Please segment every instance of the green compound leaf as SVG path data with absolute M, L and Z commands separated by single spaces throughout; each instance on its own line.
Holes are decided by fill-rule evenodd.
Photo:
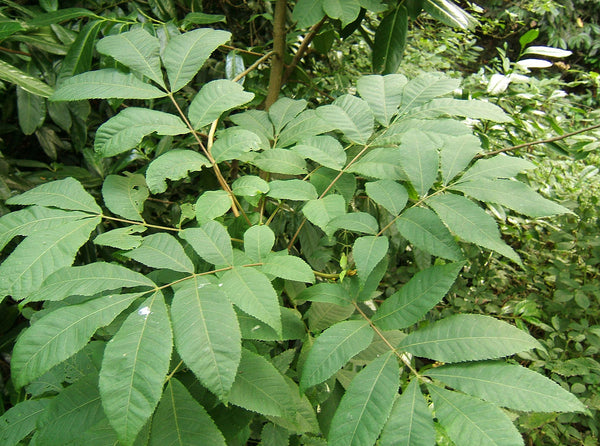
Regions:
M 35 77 L 34 77 L 12 65 L 0 60 L 0 80 L 2 80 L 17 85 L 26 91 L 32 94 L 47 98 L 51 96 L 54 92 L 52 88 L 44 82 Z
M 384 237 L 364 236 L 365 237 L 360 237 L 355 240 L 352 251 L 359 278 L 363 283 L 381 260 L 384 258 L 387 253 L 389 246 L 388 238 Z
M 402 160 L 402 152 L 396 148 L 375 148 L 368 152 L 348 168 L 347 172 L 355 173 L 369 177 L 378 179 L 399 180 L 407 180 L 406 176 L 402 170 L 401 166 Z
M 427 385 L 434 404 L 436 417 L 455 444 L 470 446 L 488 445 L 497 446 L 516 446 L 524 444 L 521 435 L 505 413 L 494 405 L 466 395 L 446 390 L 433 385 Z
M 585 411 L 585 406 L 573 395 L 554 382 L 540 374 L 521 366 L 497 361 L 447 365 L 426 371 L 426 375 L 439 380 L 456 389 L 501 406 L 522 411 L 551 412 L 564 412 Z
M 39 301 L 58 301 L 70 296 L 90 296 L 105 291 L 137 287 L 154 288 L 155 284 L 143 275 L 117 264 L 112 264 L 101 262 L 80 266 L 63 268 L 50 275 L 42 284 L 40 289 L 27 296 L 24 303 Z
M 375 36 L 374 48 L 372 57 L 373 61 L 373 70 L 385 74 L 396 73 L 401 62 L 405 47 L 408 30 L 408 13 L 406 8 L 400 4 L 382 20 L 376 31 Z M 387 125 L 389 121 L 382 124 Z
M 470 29 L 476 26 L 478 22 L 469 14 L 449 0 L 423 0 L 423 8 L 433 17 L 446 25 L 463 29 Z
M 243 408 L 269 416 L 290 416 L 295 412 L 294 397 L 292 391 L 279 371 L 268 361 L 263 357 L 242 348 L 242 355 L 237 375 L 229 395 L 229 402 Z
M 463 256 L 459 246 L 452 235 L 437 215 L 432 210 L 419 207 L 414 207 L 405 211 L 396 221 L 396 225 L 401 235 L 418 248 L 430 254 L 454 261 L 462 260 Z
M 408 194 L 405 188 L 397 182 L 389 180 L 381 180 L 373 182 L 369 182 L 365 184 L 367 193 L 371 199 L 389 211 L 392 215 L 397 216 L 404 208 L 408 200 Z
M 249 151 L 258 149 L 261 145 L 260 137 L 253 132 L 239 127 L 230 127 L 219 133 L 218 138 L 212 146 L 211 152 L 215 160 L 219 162 L 236 159 L 240 157 L 245 153 Z
M 108 325 L 118 315 L 143 293 L 132 293 L 134 294 L 111 295 L 93 299 L 82 304 L 63 307 L 49 313 L 38 321 L 23 333 L 18 339 L 14 349 L 11 364 L 12 375 L 16 386 L 21 387 L 50 370 L 53 366 L 62 362 L 83 348 L 98 328 Z
M 346 211 L 346 203 L 342 195 L 332 194 L 316 200 L 311 200 L 306 203 L 302 210 L 303 213 L 308 220 L 315 225 L 326 231 L 328 223 L 337 217 L 344 215 Z
M 279 136 L 276 143 L 276 147 L 285 147 L 301 141 L 310 137 L 325 133 L 334 129 L 332 125 L 319 117 L 315 110 L 306 110 L 302 112 L 287 124 Z
M 275 134 L 279 134 L 285 125 L 293 119 L 307 107 L 307 100 L 294 100 L 286 97 L 282 97 L 269 107 L 268 115 L 270 120 L 273 124 Z
M 261 148 L 265 149 L 270 147 L 270 142 L 274 137 L 274 133 L 273 126 L 269 118 L 269 114 L 265 111 L 261 110 L 248 110 L 244 112 L 231 115 L 229 117 L 233 123 L 241 127 L 254 133 L 260 137 L 261 141 Z
M 65 80 L 49 99 L 53 101 L 74 101 L 88 99 L 107 99 L 111 98 L 132 99 L 150 99 L 164 97 L 167 93 L 151 85 L 140 80 L 132 74 L 126 74 L 115 69 L 103 69 L 101 70 L 86 72 L 72 77 Z
M 344 287 L 337 283 L 330 283 L 322 282 L 303 290 L 294 300 L 301 301 L 306 300 L 314 302 L 319 302 L 335 304 L 341 306 L 348 306 L 351 302 L 351 298 L 348 292 Z
M 71 265 L 79 249 L 89 238 L 91 232 L 100 222 L 100 217 L 79 220 L 42 232 L 37 232 L 23 240 L 18 246 L 0 265 L 0 302 L 5 295 L 11 295 L 13 299 L 20 300 L 39 288 L 42 282 L 52 273 L 64 267 Z
M 509 324 L 488 316 L 469 314 L 459 314 L 444 319 L 413 332 L 399 343 L 398 348 L 419 356 L 447 363 L 492 359 L 503 357 L 535 348 L 541 348 L 539 342 L 525 332 Z
M 346 154 L 341 144 L 335 138 L 326 135 L 322 136 L 314 136 L 303 140 L 291 149 L 304 158 L 308 158 L 326 167 L 337 170 L 341 170 L 346 162 Z
M 109 175 L 105 180 L 103 184 L 102 191 L 104 202 L 108 209 L 115 214 L 130 220 L 143 222 L 142 214 L 144 207 L 144 202 L 148 198 L 149 193 L 144 176 L 139 174 L 130 174 L 125 176 L 115 175 Z
M 325 233 L 332 233 L 340 229 L 356 232 L 371 234 L 375 235 L 378 231 L 378 224 L 376 219 L 370 214 L 363 212 L 354 212 L 335 217 L 327 224 Z
M 438 146 L 429 139 L 426 134 L 417 129 L 411 129 L 403 135 L 401 149 L 400 147 L 402 169 L 417 193 L 421 197 L 427 194 L 427 193 L 437 178 L 439 166 L 439 161 Z
M 361 6 L 358 0 L 323 0 L 322 4 L 322 8 L 329 17 L 336 19 L 340 19 L 343 27 L 353 22 L 358 16 Z
M 444 115 L 465 117 L 475 119 L 480 119 L 498 122 L 511 122 L 512 118 L 505 113 L 501 108 L 496 105 L 484 101 L 468 100 L 461 100 L 449 98 L 436 98 L 421 106 L 411 110 L 411 118 L 433 118 Z
M 323 0 L 298 0 L 295 5 L 292 14 L 293 20 L 297 22 L 297 28 L 307 28 L 319 22 L 325 14 L 322 6 Z
M 32 206 L 24 209 L 8 213 L 0 218 L 0 250 L 4 248 L 8 242 L 16 236 L 28 236 L 39 232 L 43 232 L 83 218 L 89 217 L 89 214 L 39 206 Z
M 6 411 L 0 418 L 0 444 L 7 446 L 15 446 L 35 429 L 37 421 L 42 418 L 51 400 L 49 399 L 41 399 L 35 400 L 31 399 L 20 402 Z
M 344 321 L 336 324 L 324 331 L 315 341 L 306 358 L 302 371 L 299 388 L 303 391 L 326 380 L 332 376 L 352 358 L 370 345 L 374 334 L 373 330 L 365 321 Z
M 336 99 L 332 104 L 319 107 L 316 111 L 318 116 L 329 124 L 334 128 L 340 130 L 346 138 L 355 143 L 360 144 L 365 144 L 373 132 L 374 128 L 374 119 L 372 111 L 366 101 L 351 95 L 346 94 Z
M 70 20 L 74 18 L 89 17 L 98 17 L 92 11 L 82 8 L 66 8 L 55 11 L 40 14 L 27 21 L 27 25 L 35 27 L 41 27 L 59 23 Z
M 400 374 L 398 363 L 393 352 L 387 352 L 369 364 L 355 376 L 343 397 L 334 416 L 328 433 L 329 445 L 334 446 L 358 446 L 374 444 L 390 413 L 398 390 Z
M 93 240 L 94 244 L 102 246 L 107 246 L 123 250 L 130 250 L 139 247 L 143 241 L 143 237 L 139 235 L 133 235 L 137 233 L 142 233 L 146 231 L 146 227 L 139 225 L 134 225 L 112 230 L 98 235 Z
M 194 266 L 192 262 L 185 253 L 181 245 L 176 238 L 166 233 L 157 233 L 145 237 L 140 247 L 123 254 L 123 255 L 153 268 L 161 268 L 190 273 L 194 273 Z
M 390 123 L 393 116 L 397 114 L 402 97 L 402 91 L 408 80 L 404 75 L 398 74 L 389 74 L 384 76 L 376 75 L 363 76 L 358 79 L 357 84 L 357 89 L 360 95 L 368 104 L 378 122 L 387 127 Z
M 182 287 L 176 290 L 171 308 L 171 315 L 177 351 L 186 364 L 194 373 L 206 388 L 222 399 L 226 399 L 235 378 L 241 355 L 241 336 L 235 311 L 220 287 L 212 284 L 200 283 L 195 280 L 190 280 Z
M 388 420 L 383 429 L 380 440 L 380 446 L 435 446 L 435 430 L 432 415 L 428 407 L 428 404 L 421 391 L 418 383 L 418 379 L 412 379 L 409 385 L 395 402 Z
M 206 83 L 191 102 L 188 113 L 189 119 L 195 129 L 201 128 L 217 119 L 226 111 L 237 108 L 253 99 L 254 93 L 245 92 L 243 88 L 239 83 L 224 79 L 220 79 Z
M 166 305 L 162 293 L 157 291 L 128 316 L 110 342 L 106 346 L 100 374 L 99 385 L 103 408 L 110 423 L 117 433 L 120 441 L 125 444 L 131 445 L 152 414 L 161 397 L 163 385 L 168 371 L 172 348 L 172 333 Z
M 136 29 L 120 34 L 106 37 L 100 40 L 96 47 L 99 52 L 109 56 L 126 66 L 158 83 L 161 87 L 166 88 L 161 70 L 161 64 L 159 55 L 160 47 L 159 39 L 151 35 L 143 29 Z
M 172 37 L 166 47 L 162 56 L 163 62 L 166 68 L 170 85 L 170 89 L 172 93 L 178 91 L 191 81 L 201 68 L 204 63 L 217 47 L 227 42 L 232 35 L 228 32 L 203 28 Z
M 251 162 L 261 169 L 270 172 L 292 175 L 303 174 L 307 173 L 306 163 L 304 159 L 293 151 L 285 149 L 270 149 L 262 152 Z
M 454 282 L 464 263 L 455 263 L 446 265 L 433 266 L 417 273 L 397 292 L 385 300 L 372 318 L 373 322 L 379 327 L 386 330 L 407 328 L 417 322 L 432 308 L 442 300 Z
M 464 240 L 494 251 L 495 251 L 521 265 L 521 260 L 517 253 L 501 239 L 497 225 L 493 218 L 477 205 L 465 197 L 446 193 L 431 197 L 426 200 L 426 204 L 431 207 L 451 231 Z
M 6 200 L 6 204 L 13 205 L 31 205 L 56 207 L 61 209 L 74 210 L 79 210 L 95 214 L 99 214 L 103 211 L 96 203 L 93 197 L 85 191 L 81 184 L 73 178 L 69 177 L 62 180 L 53 181 L 36 187 L 22 194 L 10 198 Z
M 310 307 L 306 314 L 310 331 L 316 333 L 324 330 L 339 322 L 346 320 L 355 312 L 355 306 L 350 302 L 344 306 L 339 302 L 330 303 L 329 302 L 316 302 L 312 302 Z
M 450 78 L 438 73 L 424 73 L 409 81 L 405 86 L 403 90 L 400 111 L 400 115 L 404 114 L 411 109 L 418 107 L 430 101 L 431 99 L 451 93 L 460 86 L 460 80 Z
M 290 179 L 288 180 L 275 180 L 270 182 L 268 196 L 278 199 L 285 199 L 299 201 L 307 201 L 317 199 L 318 195 L 314 186 L 308 182 L 296 179 Z
M 98 128 L 95 138 L 94 149 L 103 157 L 111 157 L 128 151 L 136 147 L 142 140 L 146 136 L 153 133 L 160 135 L 177 135 L 189 133 L 189 129 L 179 117 L 168 113 L 136 107 L 128 107 L 107 121 Z
M 277 341 L 303 339 L 306 335 L 306 328 L 299 312 L 296 310 L 280 306 L 282 323 L 282 335 L 277 334 L 274 329 L 258 319 L 249 315 L 238 309 L 236 311 L 239 324 L 242 336 L 242 339 L 251 339 L 265 341 Z
M 146 173 L 146 181 L 149 188 L 153 194 L 165 192 L 167 189 L 166 179 L 175 180 L 186 178 L 189 172 L 200 171 L 203 167 L 212 165 L 207 158 L 193 150 L 173 149 L 152 161 L 148 167 Z
M 234 194 L 240 196 L 253 197 L 269 192 L 269 185 L 266 181 L 261 178 L 257 176 L 247 175 L 236 179 L 232 185 L 232 190 Z
M 500 154 L 491 158 L 481 159 L 476 162 L 472 167 L 463 174 L 457 183 L 486 179 L 509 178 L 515 177 L 520 172 L 533 169 L 536 165 L 524 159 Z
M 195 212 L 197 221 L 201 224 L 203 224 L 224 214 L 231 208 L 231 199 L 228 193 L 222 190 L 216 190 L 214 191 L 206 191 L 197 199 L 195 206 Z
M 17 86 L 16 92 L 17 94 L 18 119 L 21 130 L 25 135 L 32 135 L 44 122 L 46 115 L 46 103 L 45 99 L 39 96 L 32 94 Z
M 209 221 L 200 228 L 189 228 L 184 230 L 179 233 L 180 237 L 187 241 L 192 247 L 204 260 L 215 265 L 233 265 L 233 252 L 230 237 L 225 227 L 219 223 L 214 221 Z
M 222 446 L 226 445 L 224 437 L 206 411 L 192 396 L 185 387 L 176 379 L 172 377 L 167 384 L 155 414 L 152 420 L 151 436 L 149 442 L 149 446 L 182 445 L 203 444 L 207 445 Z
M 460 191 L 480 201 L 495 203 L 499 204 L 520 213 L 533 218 L 549 216 L 573 212 L 554 202 L 544 198 L 538 194 L 528 186 L 518 181 L 503 179 L 489 180 L 491 179 L 478 179 L 480 180 L 463 182 L 451 188 Z
M 271 253 L 263 259 L 263 265 L 261 269 L 263 273 L 290 280 L 302 282 L 314 283 L 314 275 L 312 269 L 305 261 L 300 258 L 295 256 L 287 255 L 287 251 L 282 251 L 275 253 Z
M 80 30 L 75 39 L 70 45 L 68 50 L 60 66 L 57 78 L 56 85 L 61 85 L 67 79 L 73 76 L 90 70 L 92 65 L 94 50 L 94 45 L 99 32 L 106 23 L 104 20 L 94 20 L 89 22 Z
M 264 274 L 253 268 L 249 267 L 235 267 L 224 274 L 221 279 L 223 290 L 232 303 L 248 314 L 255 317 L 267 324 L 274 329 L 280 337 L 282 333 L 282 328 L 278 297 L 268 278 Z
M 261 262 L 267 257 L 274 245 L 275 241 L 275 234 L 267 225 L 254 225 L 247 230 L 244 234 L 244 251 L 246 255 L 254 261 Z
M 441 173 L 444 184 L 447 185 L 455 176 L 463 171 L 476 154 L 481 151 L 481 142 L 476 136 L 470 134 L 455 137 L 449 136 L 444 137 L 444 144 L 442 148 L 440 156 L 441 160 Z

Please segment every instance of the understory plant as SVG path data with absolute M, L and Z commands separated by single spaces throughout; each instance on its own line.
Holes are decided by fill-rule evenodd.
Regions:
M 498 127 L 512 120 L 501 108 L 486 101 L 454 98 L 461 81 L 430 72 L 409 79 L 400 74 L 362 76 L 348 92 L 323 105 L 282 96 L 262 109 L 254 105 L 255 93 L 244 89 L 244 79 L 274 55 L 270 52 L 228 78 L 190 84 L 214 51 L 229 42 L 230 32 L 206 28 L 171 34 L 149 24 L 119 27 L 96 43 L 103 67 L 63 79 L 49 97 L 49 104 L 68 106 L 107 99 L 116 112 L 95 130 L 93 160 L 100 170 L 116 158 L 111 172 L 104 172 L 100 189 L 87 190 L 73 177 L 50 181 L 5 200 L 13 211 L 0 218 L 0 245 L 7 253 L 0 267 L 0 297 L 14 300 L 31 325 L 18 336 L 10 357 L 11 377 L 19 399 L 0 419 L 1 444 L 129 445 L 166 444 L 432 445 L 436 443 L 518 445 L 524 441 L 511 420 L 523 412 L 584 412 L 586 407 L 564 388 L 528 367 L 514 355 L 545 347 L 524 329 L 486 314 L 458 314 L 437 318 L 430 313 L 470 265 L 469 252 L 482 249 L 522 267 L 520 255 L 502 239 L 497 223 L 485 207 L 488 202 L 534 219 L 572 212 L 543 197 L 515 177 L 536 167 L 528 160 L 505 154 L 487 156 L 469 124 L 481 121 Z M 401 261 L 415 265 L 409 277 L 395 275 Z

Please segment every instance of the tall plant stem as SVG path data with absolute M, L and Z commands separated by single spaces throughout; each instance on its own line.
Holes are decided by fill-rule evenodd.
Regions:
M 599 128 L 600 128 L 600 123 L 592 126 L 568 133 L 555 137 L 550 138 L 521 144 L 510 147 L 497 150 L 489 152 L 479 154 L 475 157 L 476 159 L 516 150 L 529 147 L 535 145 L 554 142 L 582 133 Z
M 274 13 L 273 32 L 273 48 L 274 56 L 271 62 L 271 68 L 268 91 L 264 104 L 266 111 L 278 98 L 282 83 L 284 63 L 284 58 L 286 47 L 286 33 L 285 24 L 286 20 L 287 0 L 277 0 Z
M 282 79 L 281 84 L 285 84 L 297 66 L 300 61 L 306 53 L 310 44 L 318 32 L 325 22 L 327 18 L 327 15 L 316 24 L 312 26 L 304 38 L 297 51 L 292 61 L 286 69 Z

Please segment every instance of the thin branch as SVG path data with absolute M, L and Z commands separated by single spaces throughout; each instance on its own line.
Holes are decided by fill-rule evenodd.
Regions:
M 582 133 L 598 128 L 600 128 L 600 123 L 592 126 L 558 136 L 552 138 L 525 143 L 506 148 L 480 154 L 479 154 L 474 158 L 477 159 L 498 154 L 532 146 L 541 144 L 554 142 Z
M 289 64 L 284 73 L 281 83 L 285 84 L 297 66 L 300 61 L 306 53 L 310 44 L 316 35 L 327 19 L 327 16 L 325 16 L 316 24 L 312 26 L 304 38 L 294 56 L 291 63 Z
M 273 50 L 275 54 L 271 62 L 271 69 L 267 96 L 264 103 L 266 111 L 278 99 L 282 82 L 284 63 L 284 57 L 286 46 L 286 31 L 285 27 L 287 6 L 287 0 L 277 0 L 275 6 L 273 26 Z
M 108 220 L 142 226 L 158 229 L 171 231 L 178 232 L 182 230 L 178 228 L 167 227 L 158 225 L 155 225 L 143 222 L 135 221 L 114 217 L 108 216 L 103 214 L 99 214 L 100 217 Z
M 262 53 L 260 53 L 243 49 L 234 47 L 229 45 L 220 45 L 220 48 L 226 48 L 224 49 L 232 50 L 240 52 L 247 54 L 258 56 L 262 56 Z
M 274 51 L 270 51 L 270 52 L 264 55 L 245 70 L 237 75 L 232 79 L 235 83 L 236 82 L 241 79 L 249 73 L 254 70 L 262 63 L 276 53 Z
M 23 52 L 22 51 L 14 50 L 1 46 L 0 47 L 0 51 L 6 52 L 9 53 L 22 55 L 30 57 L 33 56 L 29 53 Z

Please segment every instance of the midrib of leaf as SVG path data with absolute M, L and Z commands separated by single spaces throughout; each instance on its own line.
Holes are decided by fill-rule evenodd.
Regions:
M 44 192 L 40 195 L 54 196 L 59 197 L 68 202 L 74 203 L 84 207 L 87 209 L 72 209 L 74 211 L 78 211 L 85 212 L 92 214 L 92 216 L 101 216 L 96 210 L 88 208 L 86 204 L 75 200 L 70 197 L 70 196 L 54 192 Z M 57 206 L 50 206 L 56 208 L 66 210 L 62 208 L 60 208 Z M 72 210 L 68 209 L 67 210 Z
M 89 222 L 92 218 L 83 219 L 84 223 L 79 226 L 72 231 L 64 234 L 52 244 L 48 246 L 45 250 L 41 251 L 39 255 L 31 262 L 30 261 L 28 267 L 23 270 L 7 288 L 8 289 L 12 289 L 13 285 L 18 282 L 25 273 L 29 271 L 29 267 L 34 264 L 38 262 L 40 258 L 44 255 L 51 249 L 52 249 L 66 238 L 72 234 L 78 231 Z
M 413 220 L 409 221 L 425 231 L 429 233 L 433 239 L 437 241 L 447 247 L 450 247 L 443 240 L 435 236 L 432 232 L 428 230 L 417 221 Z M 434 195 L 429 195 L 431 196 L 424 197 L 427 198 L 432 196 Z M 414 207 L 417 205 L 413 206 Z M 410 209 L 413 207 L 409 208 Z
M 386 44 L 385 56 L 384 61 L 384 67 L 383 65 L 384 71 L 388 62 L 388 58 L 390 53 L 391 44 L 393 33 L 394 26 L 396 21 L 397 15 L 399 13 L 400 9 L 398 6 L 393 14 L 394 15 L 391 30 L 392 32 L 389 33 L 388 38 Z M 385 101 L 384 104 L 384 112 L 387 118 L 387 112 L 385 109 Z
M 346 110 L 341 107 L 338 105 L 337 107 L 343 112 L 345 117 L 347 117 L 357 133 L 358 134 L 362 137 L 363 134 L 362 133 L 355 122 L 354 121 L 346 111 Z
M 141 213 L 138 211 L 138 207 L 134 198 L 133 197 L 133 188 L 129 185 L 132 184 L 128 182 L 127 193 L 128 198 L 130 203 L 134 210 L 135 210 L 142 220 L 143 223 L 144 221 L 145 220 L 141 217 Z
M 413 427 L 415 416 L 415 411 L 414 409 L 416 405 L 416 401 L 418 397 L 418 393 L 415 389 L 412 396 L 413 396 L 411 403 L 411 409 L 409 413 L 408 428 L 408 439 L 407 444 L 411 445 L 411 440 L 413 431 Z M 417 382 L 416 386 L 418 386 Z M 417 378 L 412 378 L 415 379 Z
M 160 79 L 160 73 L 156 73 L 149 63 L 145 56 L 138 50 L 137 46 L 133 44 L 134 43 L 129 40 L 128 36 L 124 36 L 126 41 L 129 45 L 140 57 L 144 62 L 150 72 L 156 75 L 158 74 Z
M 461 212 L 456 213 L 459 215 L 477 229 L 475 230 L 482 235 L 484 239 L 489 240 L 493 242 L 501 242 L 501 239 L 491 238 L 486 232 L 482 231 L 480 227 L 473 221 L 466 216 Z M 452 210 L 453 209 L 449 206 L 441 202 L 436 203 L 436 204 L 445 208 L 448 209 Z M 486 212 L 484 211 L 482 210 L 482 212 Z
M 491 339 L 495 340 L 514 341 L 514 340 L 525 341 L 519 338 L 504 336 L 463 336 L 465 337 L 447 338 L 430 341 L 414 342 L 410 344 L 402 345 L 402 348 L 405 348 L 417 346 L 431 344 L 439 344 L 453 341 L 470 340 L 487 340 Z
M 231 261 L 230 263 L 227 259 L 227 257 L 220 248 L 214 241 L 212 238 L 208 237 L 207 236 L 208 240 L 212 246 L 224 260 L 226 264 L 231 266 Z
M 192 45 L 189 45 L 188 49 L 183 58 L 178 68 L 176 77 L 175 78 L 173 84 L 175 84 L 176 85 L 179 81 L 179 77 L 180 79 L 181 72 L 190 54 L 197 43 L 201 38 L 205 36 L 206 33 L 203 33 L 195 39 Z M 172 87 L 172 85 L 170 85 L 171 88 L 169 91 L 173 94 Z
M 187 266 L 178 261 L 178 260 L 167 253 L 156 248 L 152 246 L 145 246 L 146 249 L 152 250 L 157 252 L 165 256 L 170 259 L 175 263 L 178 265 L 182 266 L 185 270 L 185 271 L 189 271 Z M 190 276 L 190 278 L 192 277 L 194 276 Z
M 181 429 L 179 425 L 179 418 L 177 412 L 177 410 L 174 397 L 175 393 L 171 390 L 170 400 L 172 407 L 176 427 L 176 431 L 178 439 L 178 444 L 183 445 L 184 443 L 181 436 Z M 173 389 L 172 385 L 171 389 Z
M 425 295 L 433 288 L 438 285 L 439 281 L 434 283 L 433 283 L 427 288 L 422 292 L 417 295 L 412 299 L 405 304 L 398 307 L 393 310 L 392 312 L 388 313 L 381 318 L 382 319 L 385 317 L 389 317 L 395 314 L 400 311 L 404 310 L 406 307 L 411 305 L 416 301 L 420 299 Z

